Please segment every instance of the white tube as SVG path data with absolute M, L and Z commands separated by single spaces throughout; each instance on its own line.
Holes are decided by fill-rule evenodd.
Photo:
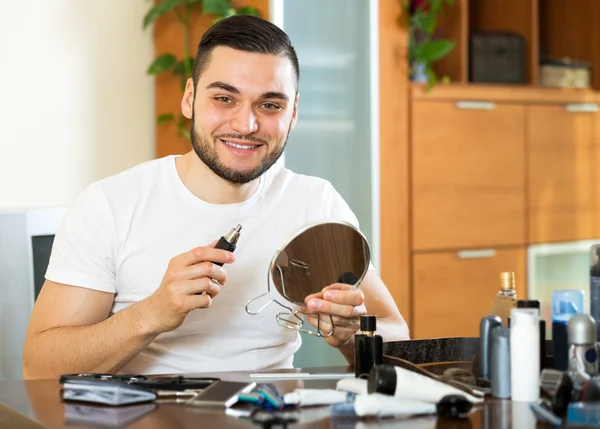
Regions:
M 347 402 L 353 399 L 355 395 L 352 393 L 330 389 L 297 389 L 293 392 L 287 393 L 284 396 L 284 401 L 286 404 L 302 406 L 321 405 L 329 405 Z
M 446 395 L 461 395 L 473 403 L 480 403 L 484 401 L 484 398 L 474 396 L 462 390 L 437 380 L 397 366 L 394 366 L 396 374 L 396 386 L 393 397 L 437 403 Z
M 354 411 L 358 417 L 368 417 L 372 416 L 383 417 L 408 417 L 416 415 L 436 414 L 436 404 L 429 402 L 405 399 L 401 399 L 390 396 L 376 393 L 365 395 L 359 395 L 355 398 L 354 405 Z
M 366 379 L 352 378 L 346 378 L 338 381 L 335 389 L 358 394 L 368 394 L 368 382 Z
M 539 398 L 540 358 L 539 337 L 540 333 L 539 328 L 539 318 L 536 309 L 518 308 L 520 309 L 513 308 L 511 312 L 510 343 L 511 391 L 511 397 L 512 401 L 536 402 Z

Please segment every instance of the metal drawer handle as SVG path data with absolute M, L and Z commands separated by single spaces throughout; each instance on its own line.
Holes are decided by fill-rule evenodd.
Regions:
M 565 105 L 565 110 L 568 112 L 580 112 L 591 113 L 598 112 L 599 108 L 598 104 L 594 103 L 570 103 Z
M 495 109 L 495 102 L 475 101 L 456 101 L 456 107 L 460 109 L 477 110 L 491 110 Z
M 490 258 L 496 256 L 496 251 L 493 249 L 481 249 L 479 250 L 471 250 L 457 251 L 457 255 L 459 259 L 465 259 L 486 258 Z

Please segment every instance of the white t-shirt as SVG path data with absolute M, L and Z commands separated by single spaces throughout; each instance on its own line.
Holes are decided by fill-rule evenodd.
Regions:
M 226 265 L 228 280 L 209 308 L 192 311 L 180 327 L 156 337 L 154 341 L 122 369 L 122 373 L 154 374 L 244 370 L 292 367 L 293 357 L 301 344 L 299 332 L 277 325 L 275 315 L 283 308 L 274 303 L 257 315 L 249 315 L 245 309 L 246 303 L 267 291 L 268 267 L 276 251 L 301 227 L 319 220 L 343 220 L 358 227 L 358 221 L 346 203 L 329 182 L 322 179 L 293 173 L 277 163 L 261 177 L 257 191 L 246 201 L 234 204 L 210 204 L 193 195 L 181 181 L 175 166 L 175 156 L 169 156 L 144 163 L 90 185 L 79 196 L 69 210 L 56 234 L 46 278 L 55 282 L 114 293 L 113 314 L 151 295 L 160 285 L 170 259 L 195 247 L 210 244 L 239 223 L 243 226 L 235 253 L 236 262 Z M 272 287 L 271 293 L 280 296 Z

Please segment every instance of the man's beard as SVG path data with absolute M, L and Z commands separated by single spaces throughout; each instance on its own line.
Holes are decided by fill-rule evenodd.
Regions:
M 229 182 L 235 184 L 245 184 L 250 182 L 259 177 L 272 167 L 276 163 L 283 153 L 287 142 L 291 126 L 291 122 L 286 135 L 284 143 L 281 148 L 277 149 L 270 153 L 262 160 L 258 166 L 250 170 L 244 171 L 240 171 L 223 165 L 218 156 L 217 149 L 210 141 L 196 133 L 194 125 L 194 114 L 192 117 L 190 135 L 192 146 L 195 152 L 202 162 L 210 168 L 216 175 Z M 252 139 L 246 138 L 242 135 L 227 134 L 221 137 L 225 137 L 248 141 L 249 143 L 253 143 Z M 216 144 L 220 144 L 220 142 L 215 141 Z

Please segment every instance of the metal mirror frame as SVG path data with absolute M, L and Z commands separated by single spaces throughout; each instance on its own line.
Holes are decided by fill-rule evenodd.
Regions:
M 272 275 L 278 259 L 280 255 L 293 241 L 306 232 L 311 229 L 322 225 L 335 224 L 339 224 L 352 229 L 361 237 L 364 248 L 366 260 L 365 268 L 351 290 L 357 289 L 368 272 L 371 259 L 370 247 L 368 241 L 363 233 L 356 227 L 348 222 L 337 220 L 331 221 L 320 221 L 309 224 L 299 230 L 288 239 L 283 246 L 276 251 L 269 265 L 267 276 L 267 292 L 260 295 L 248 301 L 245 307 L 246 312 L 251 315 L 258 315 L 273 302 L 287 310 L 287 312 L 277 312 L 276 317 L 277 323 L 281 326 L 307 334 L 319 337 L 328 337 L 334 334 L 335 328 L 332 315 L 328 317 L 332 330 L 325 334 L 321 329 L 321 315 L 318 313 L 306 313 L 299 310 L 295 310 L 289 306 L 283 304 L 276 299 L 271 299 L 254 313 L 249 310 L 251 303 L 271 294 L 271 285 Z M 317 315 L 317 331 L 308 330 L 303 328 L 304 320 L 301 315 L 307 316 L 312 315 Z M 293 302 L 285 295 L 285 283 L 280 268 L 279 268 L 282 278 L 282 288 L 284 292 L 282 296 L 291 303 Z M 294 301 L 292 305 L 297 305 Z

